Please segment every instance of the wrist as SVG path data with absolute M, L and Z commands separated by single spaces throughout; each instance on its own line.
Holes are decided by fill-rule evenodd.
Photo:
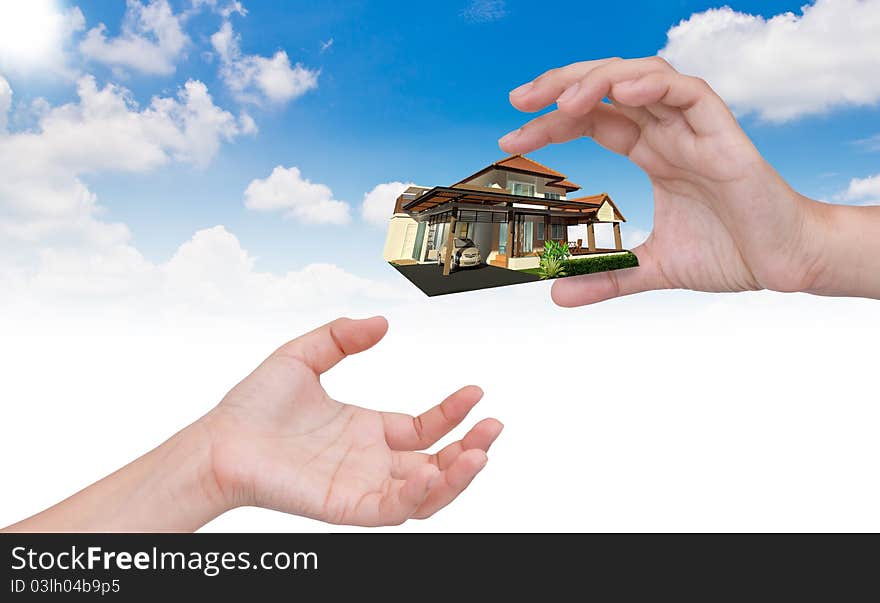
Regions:
M 169 467 L 166 486 L 171 500 L 176 500 L 181 507 L 182 515 L 189 517 L 194 529 L 203 525 L 236 506 L 228 497 L 217 477 L 214 461 L 214 442 L 209 427 L 200 419 L 176 434 L 162 445 L 157 451 L 165 455 L 162 465 Z
M 758 210 L 739 226 L 738 236 L 749 243 L 741 248 L 741 254 L 753 273 L 757 287 L 780 292 L 806 292 L 813 288 L 825 266 L 828 229 L 822 206 L 826 206 L 798 193 L 763 159 L 752 167 L 752 176 L 737 184 L 730 199 L 755 199 Z
M 247 466 L 243 461 L 244 452 L 239 442 L 237 425 L 238 421 L 233 413 L 228 412 L 220 405 L 190 426 L 200 432 L 199 436 L 206 439 L 209 452 L 205 472 L 205 487 L 212 492 L 212 498 L 217 501 L 217 507 L 222 509 L 221 513 L 238 507 L 255 505 L 254 490 Z
M 817 250 L 813 271 L 815 275 L 805 292 L 830 296 L 856 296 L 876 298 L 880 296 L 880 241 L 876 234 L 880 229 L 880 207 L 840 205 L 808 200 L 811 207 L 815 231 L 814 240 Z

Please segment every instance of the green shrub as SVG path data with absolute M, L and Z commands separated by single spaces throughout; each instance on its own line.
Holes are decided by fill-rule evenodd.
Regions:
M 539 256 L 542 260 L 547 259 L 554 259 L 565 260 L 571 255 L 568 246 L 563 243 L 551 240 L 549 240 L 544 243 L 543 253 L 540 253 Z
M 598 256 L 575 259 L 568 259 L 563 262 L 563 268 L 567 276 L 581 275 L 620 269 L 636 267 L 639 265 L 637 257 L 628 251 L 628 253 L 605 256 Z
M 542 257 L 538 271 L 538 273 L 541 279 L 546 279 L 563 277 L 567 274 L 564 266 L 565 260 L 558 258 L 554 258 Z

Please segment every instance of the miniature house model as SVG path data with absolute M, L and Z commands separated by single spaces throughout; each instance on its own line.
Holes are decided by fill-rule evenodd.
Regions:
M 409 187 L 397 200 L 389 227 L 384 252 L 384 260 L 399 264 L 440 263 L 439 251 L 443 248 L 450 250 L 455 237 L 471 239 L 482 252 L 484 261 L 490 265 L 517 270 L 537 268 L 545 241 L 552 240 L 567 244 L 573 256 L 623 254 L 620 223 L 626 221 L 607 193 L 583 197 L 569 197 L 581 187 L 565 179 L 565 175 L 521 155 L 513 155 L 494 163 L 449 187 Z M 613 230 L 614 248 L 597 248 L 595 230 L 596 224 L 609 225 Z M 444 274 L 449 274 L 449 261 L 444 263 Z

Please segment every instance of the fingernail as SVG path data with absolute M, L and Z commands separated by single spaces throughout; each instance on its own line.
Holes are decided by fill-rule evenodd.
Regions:
M 510 96 L 520 96 L 525 94 L 530 91 L 533 86 L 533 82 L 529 82 L 525 84 L 518 87 L 510 92 Z
M 499 140 L 499 144 L 504 144 L 513 140 L 518 137 L 522 129 L 520 128 L 511 132 L 510 132 L 504 136 Z
M 559 96 L 557 100 L 557 104 L 561 102 L 565 102 L 574 98 L 579 88 L 580 84 L 578 81 L 568 88 Z

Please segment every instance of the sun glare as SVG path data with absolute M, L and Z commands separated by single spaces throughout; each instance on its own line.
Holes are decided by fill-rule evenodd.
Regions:
M 15 1 L 1 0 L 0 5 L 0 58 L 17 62 L 38 63 L 50 56 L 60 41 L 63 18 L 54 0 L 31 0 Z

